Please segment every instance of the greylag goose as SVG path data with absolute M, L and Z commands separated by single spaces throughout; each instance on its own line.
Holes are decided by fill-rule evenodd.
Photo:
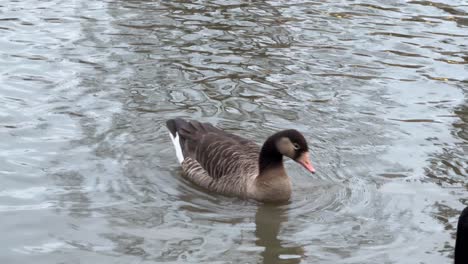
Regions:
M 457 232 L 455 248 L 455 264 L 467 264 L 468 262 L 468 207 L 466 207 L 462 212 L 459 218 L 457 228 Z
M 221 194 L 249 199 L 253 199 L 263 202 L 280 202 L 289 201 L 291 194 L 291 181 L 285 170 L 283 163 L 283 156 L 287 156 L 300 164 L 310 172 L 315 174 L 315 170 L 310 161 L 307 142 L 301 133 L 293 129 L 285 130 L 274 134 L 267 139 L 262 147 L 249 140 L 222 130 L 208 123 L 203 123 L 195 121 L 189 121 L 178 118 L 169 120 L 166 124 L 175 148 L 177 158 L 181 165 L 184 176 L 192 182 L 208 190 Z

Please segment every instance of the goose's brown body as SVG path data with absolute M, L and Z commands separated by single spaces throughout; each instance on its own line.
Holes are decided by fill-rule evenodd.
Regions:
M 170 131 L 175 145 L 179 144 L 183 156 L 180 160 L 184 176 L 199 186 L 218 193 L 245 198 L 250 198 L 267 202 L 287 201 L 291 195 L 291 182 L 285 171 L 282 160 L 282 154 L 276 149 L 275 140 L 281 138 L 280 134 L 269 138 L 262 148 L 254 142 L 226 132 L 208 123 L 202 123 L 195 121 L 188 121 L 181 119 L 167 120 L 167 126 Z M 293 130 L 288 130 L 282 134 L 295 134 L 300 132 Z

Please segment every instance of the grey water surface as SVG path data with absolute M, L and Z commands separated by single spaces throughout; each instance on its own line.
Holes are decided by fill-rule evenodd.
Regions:
M 16 264 L 87 263 L 451 263 L 457 217 L 461 209 L 468 204 L 468 2 L 464 0 L 414 1 L 389 0 L 333 1 L 154 1 L 27 0 L 0 2 L 0 263 Z M 267 205 L 207 193 L 183 179 L 164 122 L 175 116 L 211 122 L 228 131 L 262 142 L 269 135 L 282 129 L 296 128 L 305 134 L 312 149 L 312 160 L 319 173 L 312 175 L 289 161 L 287 167 L 293 182 L 294 195 L 289 204 Z

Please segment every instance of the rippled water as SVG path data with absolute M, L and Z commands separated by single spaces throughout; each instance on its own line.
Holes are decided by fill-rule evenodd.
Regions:
M 468 202 L 468 103 L 466 94 L 468 83 L 468 4 L 465 0 L 419 1 L 210 1 L 29 1 L 0 2 L 0 234 L 0 263 L 7 263 L 343 263 L 451 263 L 457 214 Z M 294 164 L 287 164 L 293 183 L 294 195 L 290 204 L 278 206 L 265 205 L 206 193 L 183 179 L 164 125 L 166 119 L 180 116 L 212 122 L 227 130 L 262 142 L 269 135 L 281 129 L 296 128 L 305 134 L 313 148 L 313 161 L 319 173 L 312 177 Z

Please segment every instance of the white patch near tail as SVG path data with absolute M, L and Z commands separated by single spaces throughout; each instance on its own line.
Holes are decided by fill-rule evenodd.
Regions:
M 181 147 L 178 133 L 176 131 L 176 136 L 174 137 L 169 131 L 169 134 L 174 145 L 176 151 L 176 155 L 179 162 L 180 163 L 182 163 L 184 159 Z

